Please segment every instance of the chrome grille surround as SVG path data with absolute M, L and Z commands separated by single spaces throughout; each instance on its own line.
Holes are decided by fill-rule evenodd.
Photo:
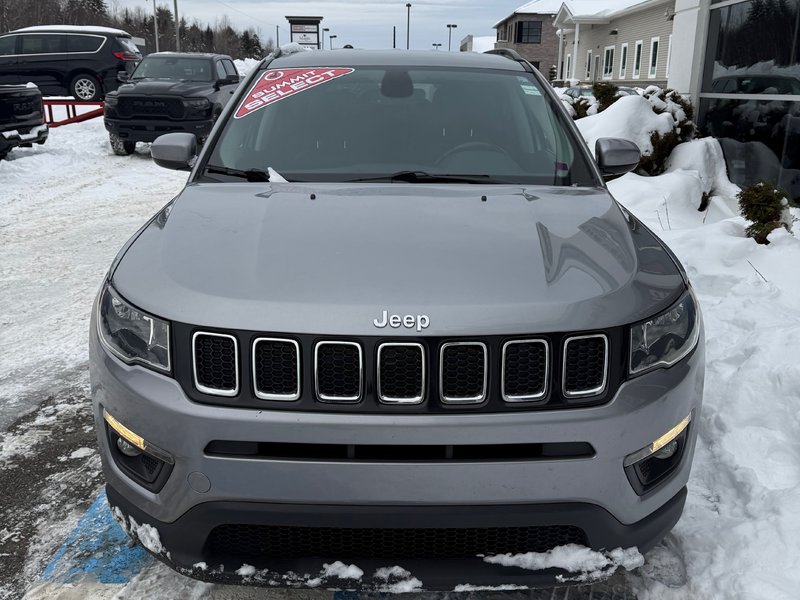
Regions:
M 341 403 L 357 403 L 362 399 L 364 390 L 364 361 L 363 350 L 360 344 L 356 342 L 332 340 L 324 340 L 316 343 L 314 349 L 314 372 L 315 390 L 317 398 L 322 402 Z M 319 383 L 320 383 L 319 372 L 319 352 L 320 348 L 327 345 L 355 346 L 358 350 L 359 368 L 359 393 L 355 396 L 336 396 L 321 393 Z
M 608 338 L 606 334 L 599 333 L 568 337 L 564 340 L 562 362 L 562 393 L 565 398 L 576 398 L 592 396 L 601 394 L 605 390 L 608 381 L 609 365 L 609 345 Z M 603 373 L 603 378 L 600 385 L 590 389 L 576 390 L 567 390 L 567 373 L 568 363 L 567 356 L 569 344 L 575 341 L 595 338 L 602 339 L 604 352 Z
M 532 338 L 530 339 L 512 340 L 503 344 L 500 377 L 501 375 L 501 393 L 504 401 L 510 403 L 519 403 L 536 401 L 546 397 L 548 390 L 548 383 L 550 375 L 550 346 L 546 339 L 538 338 Z M 507 349 L 511 346 L 521 344 L 539 344 L 543 346 L 545 354 L 544 375 L 541 392 L 528 395 L 518 395 L 514 396 L 506 394 L 506 359 Z
M 481 342 L 465 341 L 463 342 L 451 342 L 443 343 L 440 348 L 439 375 L 439 390 L 440 398 L 443 404 L 479 404 L 485 401 L 487 397 L 488 371 L 488 349 L 485 343 Z M 483 352 L 483 372 L 482 393 L 476 396 L 468 397 L 449 396 L 445 395 L 444 382 L 444 362 L 445 354 L 448 348 L 460 346 L 477 346 L 481 348 Z
M 286 401 L 286 402 L 299 400 L 301 393 L 301 360 L 300 345 L 296 340 L 285 338 L 259 337 L 254 340 L 251 353 L 253 385 L 254 392 L 257 398 L 264 400 Z M 290 344 L 294 347 L 296 360 L 296 372 L 297 384 L 295 394 L 278 394 L 261 392 L 258 388 L 257 352 L 257 348 L 258 344 L 264 342 L 274 342 Z
M 376 376 L 378 398 L 381 403 L 390 404 L 419 404 L 423 402 L 427 383 L 426 372 L 426 355 L 425 350 L 422 344 L 416 343 L 387 342 L 379 344 L 377 353 Z M 383 396 L 381 384 L 381 355 L 384 348 L 391 347 L 403 347 L 418 348 L 420 353 L 421 363 L 420 395 L 413 397 L 397 397 Z
M 192 371 L 194 383 L 197 390 L 203 393 L 211 395 L 227 397 L 233 397 L 238 395 L 240 386 L 239 355 L 238 341 L 236 337 L 232 335 L 203 331 L 196 331 L 192 337 Z M 221 389 L 208 387 L 201 384 L 198 379 L 197 368 L 197 360 L 196 341 L 199 336 L 214 337 L 233 340 L 234 349 L 235 382 L 235 387 L 231 389 Z

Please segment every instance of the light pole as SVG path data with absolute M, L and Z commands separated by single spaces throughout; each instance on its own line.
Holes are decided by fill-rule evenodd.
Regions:
M 179 21 L 178 10 L 178 0 L 174 0 L 175 18 L 176 45 L 176 51 L 179 52 L 181 51 L 180 40 Z
M 439 48 L 443 45 L 440 43 L 433 43 L 432 45 L 438 52 Z
M 447 24 L 448 32 L 448 52 L 451 51 L 451 47 L 452 31 L 455 28 L 457 28 L 457 24 Z
M 331 51 L 333 48 L 333 40 L 339 36 L 336 35 L 329 35 L 330 47 Z
M 157 22 L 158 16 L 156 4 L 156 0 L 153 0 L 154 18 L 154 22 L 155 44 L 155 51 L 159 53 L 159 41 L 158 24 Z
M 407 10 L 407 50 L 410 49 L 410 12 L 412 4 L 407 2 L 406 6 Z
M 324 51 L 325 33 L 330 31 L 330 29 L 328 28 L 323 28 L 322 31 L 322 42 L 321 46 Z

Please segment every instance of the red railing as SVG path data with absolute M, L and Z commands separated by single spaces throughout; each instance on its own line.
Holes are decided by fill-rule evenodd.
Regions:
M 104 112 L 104 102 L 91 102 L 63 99 L 43 99 L 45 111 L 45 122 L 52 128 L 58 127 L 64 125 L 81 122 L 98 117 L 102 116 Z M 54 115 L 54 107 L 64 107 L 66 111 L 66 118 L 60 118 L 56 119 Z M 94 110 L 78 113 L 78 107 L 93 107 L 98 107 Z

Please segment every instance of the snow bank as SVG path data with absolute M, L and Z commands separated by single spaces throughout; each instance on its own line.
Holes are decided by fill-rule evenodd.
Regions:
M 237 59 L 233 61 L 239 74 L 243 77 L 247 76 L 261 61 L 261 59 L 246 58 L 244 59 Z
M 594 153 L 596 140 L 603 137 L 616 137 L 630 140 L 637 144 L 643 154 L 651 152 L 650 134 L 653 130 L 664 134 L 673 130 L 675 122 L 670 113 L 655 114 L 648 100 L 640 96 L 623 96 L 603 112 L 577 120 L 576 124 L 592 153 Z

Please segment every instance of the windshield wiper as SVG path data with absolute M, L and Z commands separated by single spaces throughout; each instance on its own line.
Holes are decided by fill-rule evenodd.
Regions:
M 204 172 L 211 173 L 221 174 L 245 179 L 249 182 L 269 182 L 270 178 L 267 171 L 256 169 L 241 170 L 228 167 L 212 165 L 207 165 Z
M 379 182 L 383 181 L 390 182 L 423 183 L 459 183 L 482 184 L 496 184 L 505 182 L 495 179 L 488 175 L 470 174 L 461 175 L 449 174 L 433 174 L 422 171 L 401 171 L 391 174 L 380 176 L 347 180 L 349 182 Z

